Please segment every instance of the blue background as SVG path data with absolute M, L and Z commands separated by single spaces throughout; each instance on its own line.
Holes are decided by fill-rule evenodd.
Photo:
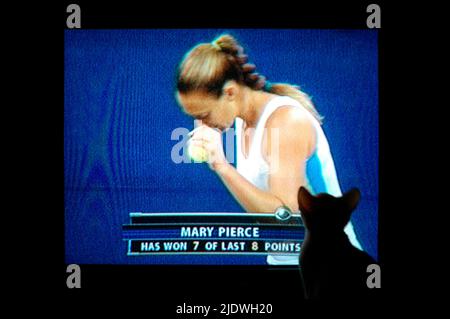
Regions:
M 217 263 L 265 264 L 266 257 L 188 256 L 160 256 L 126 257 L 126 242 L 122 241 L 122 224 L 129 222 L 128 212 L 239 212 L 243 211 L 216 175 L 204 164 L 174 164 L 171 159 L 171 149 L 178 141 L 171 140 L 172 131 L 178 127 L 193 128 L 193 120 L 182 113 L 174 98 L 174 77 L 176 67 L 186 52 L 199 42 L 208 42 L 223 32 L 230 32 L 242 43 L 251 61 L 257 65 L 257 71 L 273 82 L 287 82 L 299 85 L 312 97 L 320 113 L 325 117 L 323 127 L 330 144 L 342 190 L 346 191 L 355 186 L 361 189 L 362 198 L 352 217 L 356 232 L 365 250 L 377 259 L 378 195 L 378 63 L 377 32 L 372 30 L 160 30 L 65 30 L 64 132 L 65 216 L 65 254 L 67 263 L 131 264 L 140 263 Z

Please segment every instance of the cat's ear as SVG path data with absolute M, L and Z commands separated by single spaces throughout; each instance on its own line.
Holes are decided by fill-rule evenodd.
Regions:
M 342 196 L 346 205 L 347 210 L 350 212 L 352 212 L 356 207 L 360 199 L 360 192 L 358 188 L 353 188 Z
M 298 193 L 298 201 L 299 207 L 301 211 L 311 211 L 314 203 L 314 196 L 303 186 L 301 186 Z

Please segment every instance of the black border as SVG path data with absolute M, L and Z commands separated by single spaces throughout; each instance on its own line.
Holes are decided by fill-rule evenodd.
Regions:
M 44 279 L 46 284 L 71 295 L 87 291 L 119 291 L 125 294 L 129 291 L 145 291 L 154 298 L 152 304 L 164 304 L 162 296 L 172 297 L 176 302 L 187 299 L 216 300 L 224 301 L 234 295 L 234 302 L 251 302 L 254 296 L 276 300 L 284 307 L 294 300 L 301 302 L 299 290 L 290 287 L 299 287 L 300 281 L 297 268 L 283 267 L 278 268 L 247 266 L 210 267 L 204 266 L 148 266 L 126 265 L 80 265 L 82 270 L 82 289 L 67 289 L 65 281 L 67 276 L 64 252 L 64 199 L 62 156 L 63 152 L 64 59 L 61 53 L 64 49 L 64 35 L 67 5 L 74 2 L 66 2 L 50 10 L 58 21 L 51 20 L 50 32 L 54 37 L 47 42 L 40 40 L 31 43 L 43 56 L 43 72 L 31 79 L 37 90 L 49 96 L 44 102 L 49 107 L 39 114 L 44 117 L 43 122 L 51 125 L 37 124 L 39 132 L 44 134 L 44 140 L 50 141 L 48 148 L 32 147 L 36 154 L 44 152 L 49 155 L 41 161 L 48 186 L 44 191 L 37 188 L 34 195 L 40 204 L 37 209 L 51 212 L 44 222 L 51 229 L 39 238 L 45 246 L 45 252 L 39 251 L 34 260 L 42 260 L 46 267 Z M 76 1 L 82 9 L 82 28 L 100 29 L 145 28 L 305 28 L 366 29 L 365 20 L 367 16 L 365 9 L 370 2 L 338 4 L 310 3 L 301 3 L 291 11 L 284 6 L 277 9 L 269 8 L 268 4 L 248 5 L 235 4 L 226 10 L 227 16 L 218 15 L 211 3 L 204 6 L 202 12 L 186 4 L 176 8 L 155 8 L 151 4 L 135 6 L 129 3 L 115 4 Z M 389 183 L 389 176 L 394 173 L 386 158 L 393 148 L 387 137 L 395 128 L 395 123 L 389 119 L 392 114 L 386 107 L 388 99 L 393 92 L 388 73 L 389 57 L 389 43 L 396 40 L 391 35 L 393 13 L 382 1 L 375 1 L 382 9 L 382 28 L 378 30 L 379 38 L 379 137 L 380 144 L 379 157 L 379 223 L 378 242 L 379 262 L 383 271 L 383 294 L 393 287 L 394 279 L 390 243 L 395 235 L 388 223 L 385 211 L 395 202 L 395 184 Z M 284 293 L 273 289 L 281 284 L 285 286 Z M 38 83 L 44 72 L 48 80 L 44 83 Z M 214 292 L 204 288 L 216 282 Z M 36 210 L 36 203 L 30 203 L 30 211 Z M 52 174 L 60 166 L 59 173 Z

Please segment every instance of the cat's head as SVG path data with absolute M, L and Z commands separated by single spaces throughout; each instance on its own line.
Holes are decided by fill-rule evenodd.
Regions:
M 340 231 L 344 229 L 345 225 L 349 222 L 351 214 L 358 204 L 360 197 L 360 192 L 356 187 L 350 190 L 341 197 L 335 197 L 326 193 L 322 193 L 315 196 L 310 193 L 303 185 L 299 190 L 298 195 L 298 203 L 304 225 L 309 231 L 324 232 Z

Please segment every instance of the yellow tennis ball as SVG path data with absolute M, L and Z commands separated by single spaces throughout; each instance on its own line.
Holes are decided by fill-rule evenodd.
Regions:
M 188 154 L 189 156 L 194 162 L 199 163 L 206 162 L 208 159 L 208 154 L 206 150 L 202 147 L 191 144 L 188 147 Z

